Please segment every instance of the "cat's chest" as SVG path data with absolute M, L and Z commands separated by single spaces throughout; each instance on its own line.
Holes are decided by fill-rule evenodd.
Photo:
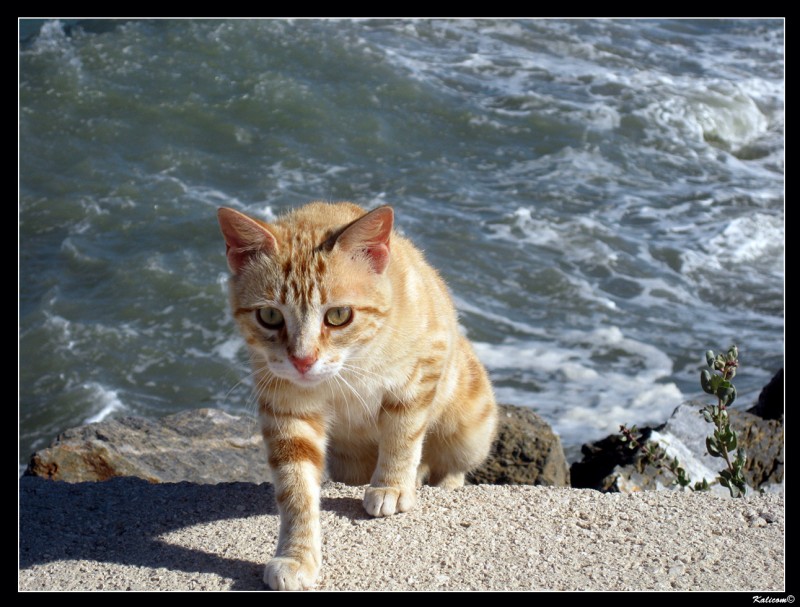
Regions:
M 362 385 L 352 382 L 349 386 L 345 386 L 329 399 L 329 416 L 328 433 L 330 437 L 352 436 L 355 431 L 366 437 L 377 431 L 377 422 L 385 392 L 376 386 Z

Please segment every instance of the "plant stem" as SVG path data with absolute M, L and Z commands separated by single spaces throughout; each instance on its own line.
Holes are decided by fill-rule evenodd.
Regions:
M 717 417 L 716 422 L 717 432 L 718 430 L 718 436 L 722 436 L 722 427 L 724 422 L 723 413 L 724 412 L 726 418 L 728 418 L 726 408 L 720 399 L 719 404 L 720 413 Z M 721 452 L 725 461 L 729 471 L 733 472 L 733 466 L 729 458 L 728 450 L 724 440 L 720 441 Z

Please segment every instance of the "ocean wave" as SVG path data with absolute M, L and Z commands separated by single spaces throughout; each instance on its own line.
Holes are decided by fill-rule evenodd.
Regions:
M 768 273 L 783 280 L 785 263 L 785 223 L 783 217 L 769 214 L 755 213 L 750 215 L 734 218 L 725 225 L 722 230 L 697 247 L 683 252 L 682 257 L 685 273 L 729 272 L 735 274 L 741 272 Z
M 741 51 L 758 46 L 763 54 L 773 54 L 781 46 L 768 37 L 737 38 L 735 34 L 722 46 L 717 36 L 704 45 L 702 39 L 672 32 L 668 22 L 645 21 L 637 22 L 590 20 L 568 21 L 533 20 L 526 22 L 469 21 L 438 21 L 420 24 L 389 24 L 402 39 L 433 40 L 431 45 L 408 42 L 385 50 L 386 61 L 408 72 L 414 79 L 452 94 L 463 94 L 465 85 L 474 95 L 474 102 L 500 119 L 474 118 L 484 124 L 508 127 L 502 117 L 539 115 L 601 131 L 617 130 L 625 116 L 643 117 L 650 139 L 663 145 L 665 136 L 676 145 L 690 141 L 738 149 L 764 135 L 771 124 L 782 121 L 783 89 L 779 73 L 762 77 L 763 68 Z M 671 65 L 685 44 L 686 60 L 696 61 L 700 69 L 689 77 L 678 73 L 679 66 Z M 636 38 L 636 44 L 623 54 L 609 42 L 609 36 Z M 658 59 L 667 56 L 662 39 L 672 39 L 674 50 L 667 63 Z M 439 37 L 461 40 L 445 49 L 437 42 Z M 743 62 L 753 73 L 748 77 L 741 74 Z M 720 54 L 719 46 L 735 49 Z M 463 48 L 477 47 L 476 51 L 464 53 Z M 643 31 L 653 34 L 652 38 L 640 36 Z
M 551 423 L 566 443 L 579 444 L 617 431 L 620 423 L 641 423 L 666 419 L 670 412 L 683 401 L 684 396 L 676 384 L 667 380 L 673 374 L 673 362 L 658 347 L 627 337 L 619 327 L 612 326 L 588 331 L 569 331 L 560 333 L 554 341 L 510 341 L 498 344 L 474 342 L 477 354 L 493 375 L 498 401 L 532 407 Z
M 677 145 L 690 141 L 707 144 L 732 150 L 737 150 L 765 135 L 769 127 L 769 121 L 749 93 L 753 83 L 737 83 L 713 80 L 698 83 L 684 80 L 651 90 L 650 94 L 657 99 L 633 114 L 643 117 L 647 124 L 645 130 L 653 141 L 663 142 L 666 138 Z
M 224 205 L 272 222 L 284 209 L 312 200 L 348 198 L 369 208 L 389 202 L 397 209 L 398 227 L 416 242 L 449 283 L 466 332 L 489 367 L 501 400 L 536 407 L 556 426 L 569 449 L 624 422 L 663 421 L 671 407 L 696 388 L 697 352 L 736 340 L 747 366 L 736 388 L 753 393 L 782 362 L 784 253 L 783 146 L 784 131 L 783 28 L 779 22 L 602 20 L 130 21 L 112 28 L 52 21 L 20 47 L 20 171 L 21 431 L 27 444 L 87 419 L 123 412 L 157 415 L 200 404 L 234 409 L 251 406 L 246 353 L 226 305 L 228 273 L 214 211 Z

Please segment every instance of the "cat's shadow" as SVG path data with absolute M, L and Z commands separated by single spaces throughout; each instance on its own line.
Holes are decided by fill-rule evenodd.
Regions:
M 137 478 L 116 478 L 100 483 L 66 483 L 25 476 L 20 480 L 19 569 L 57 560 L 85 560 L 189 572 L 214 573 L 232 581 L 231 590 L 261 590 L 263 566 L 274 548 L 265 537 L 240 539 L 254 543 L 263 554 L 260 559 L 251 561 L 223 556 L 221 546 L 210 545 L 204 549 L 192 549 L 171 543 L 164 537 L 171 532 L 209 522 L 266 515 L 273 516 L 271 531 L 277 530 L 278 518 L 272 485 L 245 483 L 204 484 L 184 483 L 153 484 Z M 321 509 L 352 520 L 368 519 L 359 499 L 345 497 L 329 498 L 321 499 Z
M 362 500 L 356 498 L 344 497 L 332 497 L 330 498 L 322 497 L 320 503 L 322 511 L 329 511 L 338 517 L 354 521 L 361 520 L 371 520 L 374 518 L 369 516 L 364 509 Z

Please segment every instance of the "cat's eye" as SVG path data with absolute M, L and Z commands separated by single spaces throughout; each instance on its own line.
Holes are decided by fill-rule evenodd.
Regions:
M 275 330 L 281 328 L 285 322 L 282 313 L 277 308 L 271 307 L 257 309 L 256 318 L 263 327 Z
M 352 309 L 348 306 L 344 306 L 342 307 L 335 307 L 328 310 L 325 314 L 325 323 L 332 327 L 341 327 L 348 323 L 352 317 Z

